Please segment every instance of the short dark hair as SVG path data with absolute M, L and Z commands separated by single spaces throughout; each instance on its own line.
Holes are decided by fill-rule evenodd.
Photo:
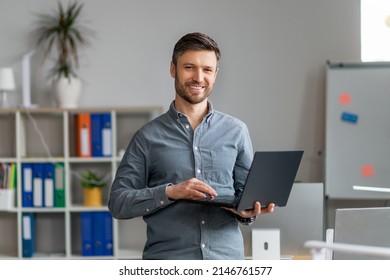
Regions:
M 175 45 L 173 51 L 172 58 L 172 62 L 176 67 L 178 59 L 185 51 L 192 50 L 205 50 L 214 51 L 217 59 L 217 65 L 221 57 L 220 50 L 217 43 L 210 37 L 202 33 L 196 32 L 192 33 L 189 33 L 183 36 Z

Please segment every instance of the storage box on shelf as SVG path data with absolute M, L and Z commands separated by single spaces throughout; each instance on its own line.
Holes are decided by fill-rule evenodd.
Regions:
M 15 189 L 3 188 L 5 189 L 0 189 L 0 211 L 12 211 L 15 207 Z
M 118 108 L 89 108 L 67 109 L 43 108 L 27 110 L 23 109 L 0 109 L 0 129 L 1 133 L 0 150 L 0 163 L 16 164 L 16 186 L 14 190 L 14 200 L 9 190 L 1 190 L 0 202 L 7 201 L 7 206 L 0 207 L 0 227 L 2 234 L 0 241 L 0 258 L 20 258 L 24 257 L 43 258 L 141 258 L 142 245 L 146 239 L 145 226 L 141 218 L 121 221 L 107 219 L 107 204 L 109 196 L 110 186 L 123 153 L 135 132 L 144 124 L 162 113 L 162 107 L 122 107 Z M 111 153 L 107 156 L 107 150 L 101 155 L 80 156 L 77 146 L 77 130 L 76 115 L 83 114 L 104 114 L 110 116 L 110 135 L 105 129 L 103 137 L 108 137 Z M 42 206 L 36 208 L 33 203 L 23 204 L 25 181 L 23 168 L 27 165 L 51 165 L 63 169 L 63 173 L 54 172 L 52 181 L 47 183 L 53 190 L 45 193 L 45 177 L 42 178 Z M 97 217 L 104 216 L 106 230 L 112 239 L 112 244 L 107 245 L 106 251 L 96 250 L 96 254 L 86 254 L 83 250 L 82 217 L 90 215 L 82 213 L 91 213 L 101 224 L 103 220 Z M 103 189 L 102 206 L 96 207 L 84 207 L 83 202 L 83 190 L 80 180 L 81 174 L 87 169 L 103 175 L 108 185 Z M 33 195 L 36 182 L 33 178 L 29 187 Z M 45 201 L 45 196 L 53 196 L 53 205 Z M 32 171 L 26 175 L 34 177 L 34 171 Z M 60 178 L 61 173 L 61 185 L 56 178 Z

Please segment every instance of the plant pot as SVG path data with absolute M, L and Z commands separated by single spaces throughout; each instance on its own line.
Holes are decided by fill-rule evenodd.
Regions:
M 102 206 L 102 192 L 101 188 L 96 187 L 94 188 L 85 188 L 83 189 L 84 195 L 84 206 L 93 207 L 98 207 Z
M 81 79 L 73 77 L 70 78 L 62 77 L 55 80 L 53 84 L 53 88 L 56 96 L 58 107 L 63 108 L 77 108 L 79 102 L 81 90 Z

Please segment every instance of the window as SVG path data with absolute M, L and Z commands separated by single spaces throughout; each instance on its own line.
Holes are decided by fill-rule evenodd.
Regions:
M 361 0 L 361 61 L 390 61 L 390 0 Z

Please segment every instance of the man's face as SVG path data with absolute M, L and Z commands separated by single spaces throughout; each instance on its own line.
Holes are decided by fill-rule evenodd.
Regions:
M 185 51 L 179 58 L 176 66 L 171 63 L 170 73 L 173 78 L 175 78 L 175 88 L 177 95 L 192 104 L 197 104 L 207 99 L 207 97 L 211 94 L 216 78 L 218 70 L 217 65 L 217 59 L 215 53 L 212 51 L 201 50 L 199 51 Z

